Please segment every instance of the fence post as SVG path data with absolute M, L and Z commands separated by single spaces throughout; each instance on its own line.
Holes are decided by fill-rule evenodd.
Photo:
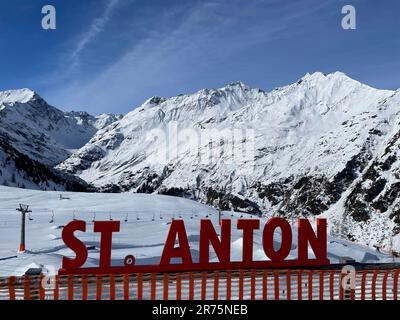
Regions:
M 163 300 L 168 300 L 169 296 L 168 298 L 169 291 L 168 293 L 169 289 L 169 280 L 168 273 L 164 273 L 163 282 Z
M 290 270 L 287 270 L 286 273 L 287 292 L 287 300 L 291 300 L 291 274 Z
M 15 300 L 15 283 L 16 277 L 12 276 L 8 278 L 9 297 L 10 300 Z
M 382 300 L 386 300 L 387 296 L 387 281 L 389 273 L 387 270 L 384 273 L 384 274 L 382 282 Z
M 239 273 L 239 300 L 243 300 L 244 291 L 244 287 L 243 270 L 241 269 Z
M 324 272 L 325 271 L 321 270 L 319 272 L 319 300 L 324 300 Z
M 150 299 L 153 300 L 157 299 L 156 298 L 156 275 L 155 273 L 151 273 L 150 279 L 151 285 L 151 295 Z
M 201 294 L 201 299 L 204 300 L 206 299 L 206 292 L 207 278 L 207 274 L 206 272 L 202 272 L 202 277 Z
M 298 270 L 297 285 L 298 296 L 298 300 L 302 300 L 302 271 L 300 270 Z
M 231 298 L 231 271 L 229 270 L 227 270 L 226 281 L 226 300 L 230 300 Z
M 29 300 L 31 299 L 30 292 L 30 277 L 26 275 L 24 277 L 24 300 Z
M 128 274 L 124 274 L 123 277 L 124 294 L 124 300 L 129 300 L 129 276 Z
M 399 274 L 400 270 L 396 270 L 394 274 L 393 285 L 393 299 L 396 300 L 397 300 L 398 296 L 398 282 Z
M 181 300 L 182 281 L 181 274 L 182 273 L 177 273 L 176 284 L 176 300 Z
M 101 275 L 97 275 L 96 278 L 96 300 L 101 300 L 102 294 L 102 277 Z
M 255 278 L 256 273 L 254 269 L 252 269 L 251 272 L 251 300 L 255 300 L 256 284 L 256 276 Z
M 378 273 L 378 271 L 376 270 L 373 272 L 372 281 L 371 296 L 372 300 L 375 300 L 376 298 L 376 285 Z
M 218 300 L 219 292 L 219 275 L 218 271 L 214 271 L 214 300 Z
M 142 273 L 138 273 L 137 276 L 137 298 L 138 300 L 142 300 L 143 298 L 143 282 Z
M 82 275 L 82 300 L 87 300 L 88 290 L 87 278 L 86 275 Z
M 366 278 L 367 274 L 364 270 L 362 273 L 361 288 L 361 294 L 360 298 L 361 300 L 365 300 L 366 282 Z
M 115 291 L 116 291 L 115 288 L 115 277 L 112 273 L 109 277 L 110 285 L 110 300 L 115 300 L 115 294 L 116 296 Z
M 274 273 L 274 298 L 275 300 L 279 300 L 280 298 L 280 287 L 279 278 L 279 274 L 276 270 Z
M 43 280 L 45 276 L 42 273 L 39 278 L 39 300 L 45 300 L 45 289 L 42 284 L 42 280 Z
M 308 275 L 308 300 L 313 300 L 313 271 L 311 270 L 309 270 Z
M 268 294 L 267 296 L 268 292 L 268 288 L 267 284 L 268 280 L 268 274 L 266 270 L 263 270 L 263 286 L 262 284 L 263 288 L 262 290 L 263 292 L 263 300 L 267 300 Z
M 68 280 L 68 300 L 74 300 L 74 288 L 73 277 L 72 275 L 68 275 L 67 282 Z

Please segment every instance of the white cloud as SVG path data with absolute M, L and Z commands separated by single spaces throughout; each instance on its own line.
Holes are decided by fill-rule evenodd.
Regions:
M 83 34 L 81 38 L 72 52 L 71 57 L 73 64 L 79 63 L 79 57 L 82 51 L 95 39 L 97 35 L 103 31 L 105 26 L 110 19 L 110 18 L 115 8 L 121 0 L 110 0 L 105 9 L 102 15 L 94 20 L 87 31 Z

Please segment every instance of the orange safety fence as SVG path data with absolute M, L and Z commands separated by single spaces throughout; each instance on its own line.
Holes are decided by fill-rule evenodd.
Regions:
M 50 277 L 40 276 L 29 276 L 0 278 L 0 300 L 150 300 L 244 300 L 397 300 L 398 292 L 399 269 L 391 270 L 366 270 L 356 271 L 352 289 L 348 286 L 343 287 L 342 283 L 346 275 L 337 270 L 249 270 L 229 270 L 169 273 L 147 273 L 104 275 L 71 275 Z

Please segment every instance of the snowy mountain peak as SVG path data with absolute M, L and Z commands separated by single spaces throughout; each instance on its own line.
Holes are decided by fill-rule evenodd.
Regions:
M 9 90 L 0 92 L 0 104 L 17 103 L 26 103 L 32 100 L 34 100 L 41 99 L 39 95 L 35 92 L 33 90 L 26 88 L 22 88 L 24 89 Z
M 155 96 L 153 96 L 144 102 L 143 107 L 149 107 L 156 106 L 166 101 L 167 99 L 163 97 Z
M 329 74 L 324 73 L 317 71 L 319 72 L 309 73 L 305 74 L 302 78 L 301 77 L 297 83 L 297 84 L 306 83 L 308 83 L 314 85 L 322 85 L 328 83 L 326 82 L 335 83 L 345 83 L 349 84 L 351 83 L 354 85 L 361 85 L 361 83 L 351 78 L 344 73 L 342 72 L 337 71 Z
M 242 82 L 243 81 L 238 80 L 238 81 L 233 82 L 228 85 L 225 87 L 223 88 L 232 87 L 238 87 L 242 89 L 250 88 L 247 85 Z

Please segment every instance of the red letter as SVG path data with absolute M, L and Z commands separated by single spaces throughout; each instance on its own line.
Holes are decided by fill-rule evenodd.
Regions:
M 63 257 L 62 262 L 62 268 L 69 269 L 80 268 L 86 261 L 88 254 L 87 248 L 86 248 L 85 244 L 75 237 L 74 234 L 75 231 L 79 231 L 86 232 L 86 221 L 72 221 L 65 226 L 62 231 L 62 238 L 66 246 L 75 252 L 76 258 L 74 259 Z
M 94 221 L 94 232 L 101 232 L 100 258 L 99 268 L 109 268 L 110 266 L 111 257 L 112 239 L 112 232 L 120 232 L 120 221 Z
M 231 221 L 226 219 L 221 221 L 221 241 L 220 241 L 211 221 L 206 219 L 202 219 L 200 227 L 200 258 L 199 260 L 200 264 L 205 264 L 209 263 L 209 243 L 211 242 L 213 248 L 220 262 L 225 263 L 230 262 L 230 250 L 231 228 Z
M 286 220 L 282 218 L 276 217 L 269 219 L 265 225 L 263 233 L 263 247 L 267 257 L 271 259 L 271 261 L 284 261 L 288 255 L 291 249 L 292 241 L 292 232 L 290 224 Z M 281 243 L 279 251 L 275 251 L 274 246 L 274 232 L 278 226 L 281 230 Z
M 189 245 L 185 228 L 184 221 L 182 220 L 173 220 L 170 227 L 164 248 L 160 261 L 160 265 L 169 265 L 171 258 L 182 258 L 182 264 L 192 264 L 192 260 Z M 179 247 L 175 249 L 175 241 L 177 235 L 178 237 Z
M 317 235 L 315 235 L 314 231 L 310 223 L 307 219 L 298 219 L 298 260 L 308 260 L 308 244 L 309 242 L 313 250 L 315 256 L 317 260 L 327 260 L 327 226 L 326 219 L 317 219 Z
M 237 228 L 239 229 L 243 229 L 243 254 L 242 262 L 252 262 L 253 260 L 253 232 L 255 229 L 259 229 L 259 220 L 247 219 L 239 219 L 237 222 Z

